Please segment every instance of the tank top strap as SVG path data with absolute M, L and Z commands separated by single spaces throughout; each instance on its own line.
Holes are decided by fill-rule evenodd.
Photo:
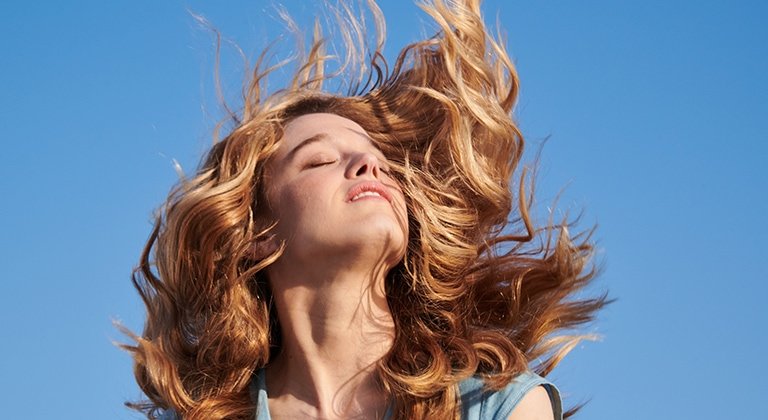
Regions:
M 257 420 L 271 420 L 271 418 L 268 407 L 268 398 L 266 386 L 266 377 L 265 370 L 262 368 L 257 371 L 251 381 L 249 390 L 251 399 L 256 405 L 256 409 L 254 419 Z
M 482 378 L 475 376 L 462 381 L 459 385 L 461 400 L 462 419 L 467 420 L 493 419 L 506 420 L 514 409 L 528 392 L 537 386 L 543 386 L 548 393 L 554 414 L 555 420 L 562 420 L 562 404 L 560 394 L 557 388 L 544 378 L 531 371 L 526 371 L 517 376 L 514 380 L 503 389 L 496 391 L 489 391 L 485 389 Z

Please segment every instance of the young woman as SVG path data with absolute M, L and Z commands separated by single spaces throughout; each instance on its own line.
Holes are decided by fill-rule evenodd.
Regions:
M 168 196 L 133 279 L 148 309 L 145 330 L 135 346 L 127 346 L 134 356 L 137 380 L 150 401 L 129 404 L 152 417 L 196 419 L 249 418 L 447 418 L 558 419 L 563 416 L 558 390 L 543 378 L 581 337 L 555 334 L 589 321 L 606 297 L 575 301 L 572 295 L 594 277 L 589 265 L 591 246 L 588 235 L 569 236 L 565 223 L 535 228 L 529 215 L 525 171 L 518 171 L 524 139 L 510 115 L 518 90 L 518 78 L 503 46 L 489 35 L 480 16 L 479 0 L 451 1 L 435 0 L 424 7 L 442 29 L 435 37 L 404 47 L 391 72 L 381 56 L 381 43 L 370 53 L 348 40 L 352 59 L 370 57 L 367 83 L 355 84 L 345 96 L 324 91 L 326 55 L 319 32 L 287 89 L 265 96 L 261 85 L 267 72 L 257 66 L 232 132 L 214 145 L 195 177 L 183 180 Z M 354 20 L 346 28 L 347 40 L 364 39 Z M 370 4 L 381 33 L 382 22 L 375 4 Z

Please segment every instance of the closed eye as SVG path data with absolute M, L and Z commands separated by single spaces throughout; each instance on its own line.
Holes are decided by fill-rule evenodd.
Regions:
M 328 160 L 312 162 L 308 164 L 307 164 L 305 168 L 314 168 L 332 164 L 337 162 L 336 158 L 333 160 Z

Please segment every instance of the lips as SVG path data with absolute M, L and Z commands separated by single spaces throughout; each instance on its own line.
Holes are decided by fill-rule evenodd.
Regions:
M 378 196 L 390 202 L 391 202 L 391 195 L 386 187 L 382 183 L 378 182 L 369 181 L 367 182 L 362 182 L 355 185 L 348 191 L 346 198 L 346 202 L 353 202 L 368 197 L 374 197 Z

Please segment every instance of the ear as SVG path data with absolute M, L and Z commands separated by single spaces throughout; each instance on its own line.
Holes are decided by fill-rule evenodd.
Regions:
M 277 239 L 274 234 L 253 242 L 249 248 L 249 258 L 256 260 L 261 260 L 267 257 L 275 252 L 279 248 Z

